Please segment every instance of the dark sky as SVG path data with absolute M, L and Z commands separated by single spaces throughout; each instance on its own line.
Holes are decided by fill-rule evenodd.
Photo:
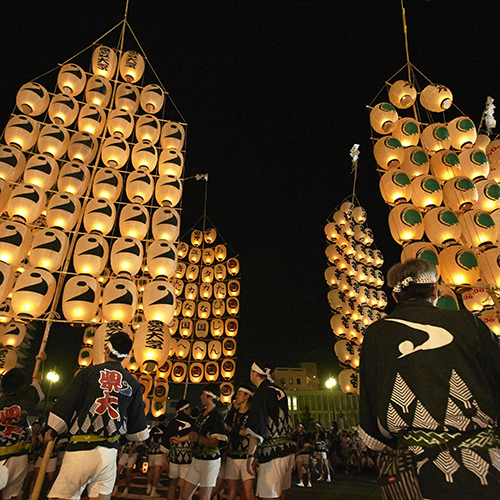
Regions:
M 399 0 L 237 1 L 162 0 L 148 1 L 130 0 L 128 21 L 150 62 L 188 124 L 186 176 L 209 172 L 207 214 L 227 243 L 240 256 L 242 285 L 238 355 L 238 377 L 244 379 L 254 356 L 263 354 L 282 366 L 308 361 L 320 361 L 324 372 L 338 370 L 329 323 L 330 315 L 323 274 L 326 264 L 323 226 L 328 216 L 354 190 L 349 151 L 354 143 L 362 144 L 356 195 L 368 212 L 368 226 L 374 231 L 375 243 L 390 264 L 399 259 L 400 247 L 391 239 L 387 224 L 388 209 L 380 197 L 377 168 L 372 155 L 367 107 L 386 83 L 406 62 L 400 4 Z M 498 64 L 499 44 L 498 32 L 499 4 L 493 1 L 406 0 L 411 62 L 432 81 L 449 87 L 459 108 L 478 124 L 487 96 L 497 97 L 500 89 Z M 0 126 L 4 126 L 13 107 L 19 86 L 56 67 L 94 42 L 123 19 L 125 0 L 74 1 L 18 1 L 1 3 L 1 75 Z M 184 184 L 183 232 L 187 232 L 203 214 L 205 184 L 190 179 Z M 120 33 L 117 29 L 101 42 L 115 47 Z M 126 32 L 124 50 L 138 48 L 130 32 Z M 49 339 L 49 353 L 62 341 Z M 374 102 L 388 101 L 385 90 Z M 451 110 L 448 120 L 458 115 L 456 110 Z M 173 112 L 167 119 L 182 119 Z

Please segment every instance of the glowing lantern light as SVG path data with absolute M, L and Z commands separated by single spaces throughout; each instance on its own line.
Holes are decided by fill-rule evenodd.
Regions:
M 411 259 L 420 259 L 429 262 L 435 266 L 437 270 L 439 277 L 440 273 L 439 253 L 433 245 L 427 242 L 414 242 L 404 247 L 401 254 L 401 262 L 403 263 Z
M 207 381 L 215 381 L 218 379 L 219 373 L 219 368 L 218 363 L 212 361 L 205 364 L 205 377 Z
M 471 210 L 460 215 L 459 218 L 462 228 L 462 234 L 467 244 L 472 247 L 479 247 L 496 242 L 498 234 L 498 230 L 492 217 L 486 212 L 479 210 Z
M 231 276 L 235 276 L 239 273 L 240 267 L 238 259 L 234 258 L 232 258 L 227 261 L 227 269 L 228 271 Z
M 138 52 L 133 50 L 130 50 L 122 54 L 119 65 L 119 70 L 122 77 L 126 82 L 131 83 L 135 83 L 140 80 L 143 74 L 145 66 L 144 59 Z
M 495 246 L 486 249 L 481 253 L 479 254 L 478 258 L 481 280 L 488 286 L 494 288 L 500 288 L 500 249 Z
M 338 340 L 334 346 L 335 353 L 340 362 L 343 364 L 351 365 L 351 360 L 352 362 L 354 356 L 355 346 L 351 341 L 347 340 Z
M 124 278 L 112 278 L 104 288 L 102 304 L 104 318 L 108 321 L 118 321 L 126 323 L 130 323 L 134 315 L 137 308 L 138 294 L 135 284 L 129 280 Z
M 234 361 L 230 359 L 224 359 L 221 363 L 221 373 L 222 377 L 226 380 L 231 380 L 234 376 L 236 366 Z
M 500 180 L 500 164 L 495 164 L 490 162 L 490 168 L 488 176 L 488 178 L 497 182 L 497 184 Z
M 217 299 L 213 301 L 212 305 L 212 309 L 213 315 L 217 318 L 219 318 L 223 316 L 225 312 L 226 306 L 225 302 L 222 300 Z
M 488 135 L 484 134 L 478 134 L 475 142 L 474 147 L 479 149 L 485 152 L 491 140 Z
M 441 181 L 445 181 L 461 175 L 460 161 L 457 155 L 449 150 L 440 150 L 433 155 L 430 161 L 432 174 Z
M 121 175 L 117 170 L 110 168 L 102 168 L 97 170 L 93 182 L 92 188 L 93 198 L 102 198 L 114 202 L 118 199 L 122 191 L 123 179 Z
M 117 87 L 115 99 L 115 108 L 118 110 L 124 110 L 132 114 L 136 114 L 139 106 L 139 91 L 136 86 L 128 83 L 122 83 Z
M 400 118 L 395 124 L 395 126 L 392 132 L 392 136 L 398 140 L 399 140 L 403 147 L 416 146 L 419 142 L 420 136 L 420 132 L 419 123 L 412 118 Z
M 397 111 L 391 104 L 387 103 L 380 103 L 373 107 L 370 113 L 370 123 L 373 129 L 378 133 L 383 135 L 391 133 L 394 129 L 399 117 Z
M 215 247 L 215 257 L 218 262 L 222 262 L 226 259 L 227 255 L 227 249 L 225 245 L 220 244 Z
M 45 112 L 49 104 L 49 95 L 47 91 L 43 86 L 36 82 L 30 82 L 23 85 L 19 90 L 16 96 L 16 104 L 23 114 L 34 116 L 37 116 Z
M 236 297 L 232 297 L 227 299 L 227 312 L 232 316 L 234 316 L 238 314 L 239 310 L 239 301 Z
M 359 389 L 359 375 L 357 371 L 351 368 L 342 370 L 339 374 L 339 384 L 341 389 L 344 393 L 349 394 L 358 393 Z
M 464 211 L 472 208 L 478 200 L 478 193 L 475 185 L 468 177 L 460 176 L 452 179 L 446 182 L 443 187 L 443 192 L 445 205 L 450 208 L 457 211 Z
M 71 63 L 62 66 L 59 72 L 57 80 L 57 84 L 62 93 L 75 96 L 79 95 L 84 90 L 86 82 L 86 76 L 84 71 L 78 65 Z
M 208 355 L 211 360 L 217 360 L 220 358 L 222 350 L 221 343 L 219 340 L 213 340 L 209 342 L 208 347 Z
M 65 259 L 68 248 L 68 237 L 63 231 L 52 228 L 47 228 L 37 232 L 33 239 L 31 248 L 29 254 L 29 261 L 32 267 L 42 268 L 51 272 L 58 270 L 62 266 Z
M 203 364 L 198 362 L 196 362 L 191 364 L 189 369 L 190 381 L 193 383 L 200 383 L 203 379 L 204 371 Z
M 85 328 L 83 336 L 83 343 L 86 345 L 93 345 L 96 329 L 95 327 L 90 326 L 86 328 Z
M 94 158 L 97 152 L 98 146 L 97 140 L 93 134 L 86 132 L 76 132 L 71 138 L 68 147 L 67 155 L 71 161 L 78 161 L 84 164 L 89 164 Z
M 213 275 L 217 281 L 223 281 L 226 277 L 226 267 L 222 264 L 218 264 L 214 267 L 213 271 Z
M 224 321 L 219 318 L 215 318 L 217 319 L 212 319 L 210 325 L 210 331 L 211 335 L 215 338 L 219 338 L 223 335 L 224 331 Z
M 411 200 L 414 205 L 421 209 L 425 209 L 441 205 L 443 198 L 442 188 L 438 181 L 435 177 L 428 175 L 422 175 L 417 177 L 416 177 L 411 181 L 412 191 L 412 196 Z
M 78 130 L 87 132 L 96 136 L 100 136 L 102 134 L 106 120 L 106 114 L 102 107 L 94 104 L 85 104 L 80 111 L 78 118 Z
M 158 240 L 162 239 L 170 242 L 174 242 L 178 239 L 180 230 L 180 216 L 177 210 L 167 207 L 163 207 L 156 210 L 153 215 L 152 222 L 152 230 L 154 239 Z
M 165 364 L 158 368 L 157 375 L 158 377 L 165 378 L 165 379 L 170 375 L 172 368 L 172 363 L 169 359 Z M 175 344 L 177 342 L 173 339 L 171 339 L 171 344 Z M 169 355 L 170 357 L 170 353 L 169 351 Z
M 492 309 L 483 311 L 479 315 L 480 319 L 496 334 L 494 335 L 500 336 L 500 319 L 497 312 Z
M 213 286 L 214 294 L 215 298 L 222 300 L 226 298 L 227 292 L 227 288 L 225 283 L 218 282 Z M 211 286 L 210 284 L 204 283 L 204 285 Z
M 35 144 L 38 138 L 40 128 L 38 123 L 35 122 L 32 118 L 22 115 L 13 115 L 8 122 L 4 132 L 4 139 L 8 145 L 16 146 L 26 151 L 32 148 Z
M 422 147 L 431 152 L 435 152 L 439 151 L 443 149 L 448 149 L 451 145 L 450 137 L 446 125 L 439 123 L 433 123 L 424 128 L 421 134 L 420 140 L 421 140 Z
M 462 293 L 462 299 L 465 306 L 469 311 L 476 313 L 482 311 L 485 307 L 489 307 L 493 306 L 493 302 L 487 290 L 482 286 L 481 282 L 478 281 L 475 286 Z
M 126 186 L 126 193 L 128 198 L 131 202 L 145 204 L 150 200 L 153 194 L 154 186 L 154 181 L 151 175 L 145 167 L 141 167 L 141 169 L 130 173 L 127 179 Z
M 9 182 L 16 182 L 20 177 L 24 170 L 26 163 L 26 159 L 23 153 L 16 147 L 1 145 L 0 148 L 0 178 Z
M 147 264 L 149 272 L 153 278 L 156 278 L 162 276 L 169 278 L 173 277 L 175 273 L 177 265 L 177 255 L 175 247 L 170 242 L 163 240 L 156 240 L 148 247 L 147 254 Z
M 94 356 L 94 364 L 102 364 L 105 360 L 106 345 L 111 335 L 118 332 L 126 333 L 132 339 L 132 333 L 129 327 L 118 321 L 112 321 L 107 323 L 103 323 L 95 332 L 94 346 L 93 350 Z
M 389 90 L 389 98 L 392 104 L 398 108 L 403 109 L 407 109 L 413 105 L 416 99 L 417 95 L 416 89 L 413 84 L 407 81 L 403 80 L 399 80 L 392 84 Z
M 488 159 L 485 152 L 475 147 L 459 153 L 459 158 L 462 175 L 466 176 L 473 180 L 487 177 L 490 169 Z
M 67 150 L 70 140 L 68 131 L 62 126 L 54 124 L 49 124 L 44 126 L 41 130 L 38 138 L 37 145 L 39 152 L 43 154 L 48 154 L 56 158 L 60 158 Z
M 14 188 L 7 204 L 7 211 L 10 217 L 20 217 L 29 224 L 33 222 L 38 218 L 45 207 L 46 201 L 45 191 L 40 188 L 39 187 L 27 184 L 20 184 Z
M 87 274 L 96 277 L 102 273 L 108 259 L 109 251 L 108 243 L 106 241 L 102 236 L 95 234 L 85 234 L 80 237 L 75 246 L 73 257 L 73 264 L 77 274 Z
M 196 247 L 192 247 L 189 252 L 188 256 L 189 262 L 195 264 L 199 263 L 201 259 L 202 253 L 201 249 Z
M 150 142 L 152 144 L 156 144 L 160 138 L 161 128 L 160 123 L 157 118 L 152 115 L 148 114 L 147 115 L 143 115 L 137 120 L 135 130 L 136 137 L 138 141 Z
M 335 265 L 341 258 L 343 254 L 342 250 L 335 244 L 331 244 L 333 245 L 328 245 L 325 250 L 325 253 L 328 260 L 330 262 Z
M 211 298 L 213 289 L 211 284 L 207 283 L 202 283 L 200 286 L 200 297 L 203 299 L 207 300 Z
M 146 237 L 149 227 L 149 212 L 142 204 L 127 204 L 121 210 L 119 218 L 119 224 L 120 234 L 123 236 L 129 236 L 141 240 Z
M 228 289 L 229 295 L 234 297 L 239 296 L 240 292 L 240 282 L 236 280 L 230 280 L 228 283 Z
M 430 158 L 427 152 L 423 148 L 416 146 L 411 146 L 405 149 L 405 156 L 402 164 L 400 170 L 406 173 L 411 178 L 413 178 L 422 175 L 428 174 L 430 166 Z
M 334 266 L 329 266 L 325 271 L 324 275 L 327 283 L 330 287 L 337 286 L 339 281 L 340 275 L 341 274 L 339 270 Z
M 477 258 L 471 250 L 461 245 L 450 245 L 442 250 L 439 256 L 441 265 L 441 276 L 444 283 L 450 286 L 472 286 L 479 280 L 479 270 Z
M 0 304 L 0 323 L 7 323 L 11 320 L 14 315 L 14 314 L 11 303 L 11 299 L 7 298 L 4 302 Z
M 174 317 L 170 323 L 168 323 L 167 327 L 169 328 L 169 332 L 171 336 L 175 335 L 179 326 L 179 321 L 178 319 Z
M 143 110 L 147 113 L 157 113 L 162 108 L 164 101 L 164 95 L 163 91 L 159 85 L 153 84 L 145 86 L 141 93 L 140 99 L 140 103 Z
M 156 372 L 157 368 L 163 365 L 167 360 L 169 352 L 170 340 L 170 335 L 165 323 L 158 321 L 150 321 L 140 326 L 135 335 L 133 347 L 134 351 L 134 356 L 140 367 L 141 371 L 148 373 L 152 373 Z
M 153 386 L 153 380 L 151 374 L 146 372 L 142 372 L 138 379 L 141 389 L 144 403 L 147 399 L 148 403 L 149 401 L 147 398 Z M 137 359 L 134 348 L 134 358 L 136 359 L 136 363 L 140 368 L 140 363 Z M 145 410 L 145 411 L 147 415 L 147 410 Z M 135 340 L 134 343 L 135 345 Z
M 155 146 L 149 142 L 144 141 L 136 143 L 132 150 L 132 161 L 133 167 L 137 170 L 141 168 L 147 168 L 149 172 L 153 171 L 156 166 L 158 159 L 158 155 Z M 162 175 L 161 171 L 159 175 Z
M 192 300 L 185 300 L 182 305 L 182 315 L 187 318 L 190 318 L 194 316 L 196 309 L 196 305 L 194 301 Z
M 394 206 L 389 215 L 389 224 L 392 237 L 397 243 L 402 244 L 415 240 L 419 240 L 423 237 L 424 231 L 422 216 L 418 208 L 410 204 L 405 203 Z
M 32 235 L 31 231 L 26 225 L 19 222 L 11 221 L 7 221 L 0 222 L 0 261 L 13 265 L 18 265 L 25 257 L 31 245 L 32 239 Z
M 20 346 L 24 339 L 26 335 L 26 325 L 20 322 L 16 321 L 10 321 L 3 329 L 0 339 L 0 343 L 5 347 L 16 348 Z
M 27 161 L 25 170 L 23 176 L 23 180 L 25 183 L 37 186 L 44 190 L 50 190 L 53 186 L 59 174 L 59 167 L 57 162 L 51 156 L 40 154 L 31 156 L 29 160 Z
M 229 338 L 225 338 L 223 341 L 222 345 L 223 355 L 227 357 L 231 357 L 235 356 L 237 344 L 235 339 Z
M 112 136 L 114 137 L 109 137 L 104 141 L 101 152 L 101 159 L 106 166 L 120 169 L 119 168 L 123 167 L 128 160 L 130 151 L 128 143 L 122 137 Z
M 463 116 L 451 120 L 447 125 L 447 128 L 449 132 L 452 147 L 456 149 L 461 150 L 473 147 L 474 143 L 476 142 L 477 134 L 476 127 L 470 118 Z
M 430 84 L 422 90 L 420 97 L 420 102 L 423 107 L 433 112 L 439 113 L 448 109 L 451 107 L 453 100 L 453 95 L 449 89 L 442 85 L 434 84 Z
M 11 348 L 0 349 L 0 376 L 2 376 L 16 366 L 17 360 L 17 354 L 15 350 Z
M 379 185 L 382 196 L 388 205 L 393 205 L 402 202 L 407 202 L 411 199 L 412 193 L 412 186 L 407 175 L 398 169 L 393 168 L 390 169 L 381 177 Z
M 116 239 L 112 246 L 110 259 L 113 272 L 118 275 L 122 273 L 129 277 L 135 276 L 140 270 L 143 258 L 143 247 L 139 239 L 127 236 Z
M 179 333 L 182 338 L 187 338 L 191 337 L 193 330 L 193 321 L 189 318 L 184 318 L 180 323 Z
M 30 269 L 23 272 L 18 278 L 14 287 L 12 295 L 12 307 L 14 312 L 17 316 L 28 317 L 38 317 L 46 311 L 52 300 L 55 290 L 56 284 L 55 279 L 50 272 L 42 269 Z
M 78 275 L 70 278 L 65 284 L 62 301 L 63 316 L 70 321 L 82 323 L 90 323 L 92 319 L 95 315 L 98 309 L 101 292 L 101 288 L 98 282 L 94 277 L 83 275 Z
M 478 194 L 478 199 L 476 206 L 480 209 L 487 212 L 491 212 L 499 208 L 500 208 L 500 187 L 497 182 L 489 179 L 483 179 L 474 181 Z
M 197 313 L 198 311 L 198 317 L 202 319 L 206 319 L 210 316 L 211 310 L 211 303 L 207 301 L 199 301 L 198 304 Z
M 176 306 L 174 314 L 175 317 L 179 316 L 181 314 L 183 306 L 184 305 L 183 301 L 178 298 L 176 300 Z
M 203 263 L 206 265 L 210 265 L 214 262 L 215 258 L 215 253 L 213 249 L 211 248 L 204 248 L 202 252 Z
M 92 104 L 106 108 L 110 102 L 112 91 L 112 87 L 110 82 L 107 78 L 103 76 L 97 75 L 98 76 L 93 76 L 88 80 L 85 91 L 85 99 L 87 104 Z
M 54 124 L 66 127 L 70 126 L 77 118 L 79 111 L 79 106 L 76 100 L 71 95 L 57 94 L 53 98 L 48 109 L 49 118 Z
M 11 291 L 14 284 L 15 278 L 15 272 L 11 266 L 4 262 L 0 261 L 0 303 L 3 303 Z
M 185 298 L 189 300 L 194 300 L 197 298 L 198 294 L 198 285 L 197 285 L 193 283 L 188 283 L 185 288 Z
M 86 206 L 83 220 L 85 228 L 88 233 L 95 231 L 103 235 L 107 235 L 113 228 L 116 216 L 116 211 L 114 203 L 102 198 L 97 199 L 91 199 Z
M 366 221 L 367 217 L 367 213 L 365 209 L 360 206 L 358 206 L 353 209 L 352 214 L 352 218 L 356 224 L 362 224 Z
M 182 263 L 183 262 L 178 262 L 175 275 L 176 278 L 181 279 L 185 275 L 187 268 L 186 264 Z
M 442 207 L 436 207 L 427 212 L 424 217 L 424 227 L 426 235 L 433 244 L 439 246 L 455 243 L 460 239 L 461 233 L 461 226 L 458 217 L 452 210 Z
M 376 141 L 374 148 L 374 155 L 378 165 L 382 168 L 386 170 L 390 168 L 396 168 L 404 161 L 405 151 L 403 147 L 399 141 L 393 137 L 383 137 Z
M 195 334 L 197 338 L 206 338 L 210 329 L 209 324 L 207 320 L 197 320 L 195 326 Z M 203 341 L 203 345 L 205 346 L 205 354 L 202 356 L 205 357 L 206 351 L 206 345 Z M 196 356 L 196 349 L 194 349 L 194 352 Z
M 182 195 L 182 182 L 174 176 L 166 175 L 159 177 L 156 184 L 155 195 L 158 205 L 174 207 L 179 203 Z
M 239 326 L 238 320 L 233 318 L 231 318 L 225 320 L 225 332 L 228 337 L 234 337 L 236 336 L 238 332 Z
M 178 341 L 177 340 L 176 355 L 178 359 L 184 359 L 188 357 L 190 352 L 190 341 L 188 340 L 182 339 Z
M 169 390 L 169 385 L 165 378 L 161 377 L 155 377 L 153 393 L 153 403 L 158 404 L 164 403 L 167 398 Z M 156 418 L 165 412 L 165 407 L 162 406 L 162 413 L 156 414 Z M 153 406 L 152 409 L 153 412 Z M 155 414 L 152 415 L 155 416 Z
M 111 79 L 115 74 L 117 66 L 117 57 L 116 53 L 113 49 L 103 45 L 100 45 L 94 49 L 92 57 L 92 71 L 94 75 L 98 75 L 106 77 L 107 79 Z
M 134 129 L 134 119 L 131 113 L 125 110 L 119 109 L 115 109 L 108 114 L 107 127 L 108 132 L 112 136 L 118 137 L 126 139 L 130 136 Z
M 195 281 L 198 279 L 199 273 L 199 266 L 192 264 L 187 267 L 186 272 L 186 279 L 191 282 Z
M 172 148 L 168 149 L 164 149 L 160 155 L 160 157 L 158 165 L 158 169 L 160 176 L 165 175 L 169 175 L 174 176 L 179 178 L 182 176 L 184 165 L 184 157 L 182 153 L 175 149 Z
M 500 139 L 496 139 L 488 143 L 488 144 L 486 148 L 486 154 L 489 161 L 491 167 L 494 164 L 499 164 L 500 162 Z
M 166 122 L 163 126 L 161 130 L 160 142 L 163 149 L 174 148 L 172 149 L 182 150 L 183 148 L 185 137 L 185 132 L 184 128 L 180 123 L 172 122 Z

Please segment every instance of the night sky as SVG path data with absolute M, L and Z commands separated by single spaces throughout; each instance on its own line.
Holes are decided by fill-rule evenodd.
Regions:
M 150 62 L 182 116 L 172 110 L 165 118 L 188 122 L 185 176 L 209 173 L 207 215 L 241 263 L 240 325 L 237 380 L 244 381 L 255 355 L 267 356 L 278 366 L 298 365 L 301 361 L 318 361 L 322 375 L 339 371 L 333 348 L 334 337 L 329 326 L 330 312 L 323 274 L 326 264 L 323 227 L 328 216 L 354 191 L 349 152 L 354 142 L 361 145 L 356 195 L 368 214 L 367 225 L 374 231 L 375 243 L 387 259 L 383 270 L 399 259 L 400 247 L 392 240 L 386 223 L 389 210 L 382 200 L 370 138 L 368 105 L 388 100 L 384 84 L 406 64 L 400 0 L 366 1 L 181 0 L 130 1 L 128 21 Z M 454 103 L 478 125 L 488 94 L 500 102 L 498 21 L 500 8 L 496 1 L 406 0 L 410 60 L 430 81 L 448 86 L 454 94 Z M 0 125 L 3 129 L 15 104 L 17 88 L 63 63 L 117 25 L 124 18 L 125 0 L 72 1 L 2 1 Z M 181 233 L 188 233 L 203 214 L 205 182 L 185 181 Z M 61 344 L 73 362 L 67 377 L 75 365 L 80 336 L 57 330 L 49 340 L 47 365 L 59 362 Z M 117 29 L 100 42 L 115 47 L 120 34 Z M 126 32 L 124 50 L 139 48 L 130 32 Z M 447 122 L 459 114 L 455 108 L 446 115 Z M 155 82 L 152 74 L 146 72 L 147 82 Z M 85 53 L 82 60 L 90 62 L 91 52 Z M 423 88 L 427 81 L 422 77 L 419 82 Z

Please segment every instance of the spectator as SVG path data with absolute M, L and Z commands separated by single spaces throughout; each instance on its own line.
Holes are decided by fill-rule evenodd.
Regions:
M 310 468 L 310 462 L 311 452 L 314 448 L 314 446 L 311 442 L 311 436 L 305 432 L 304 425 L 299 423 L 296 430 L 292 435 L 292 441 L 295 445 L 297 450 L 296 453 L 295 463 L 299 479 L 297 486 L 304 487 L 304 471 L 307 477 L 307 487 L 312 487 Z

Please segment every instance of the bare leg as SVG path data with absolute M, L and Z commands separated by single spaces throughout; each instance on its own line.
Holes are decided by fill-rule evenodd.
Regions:
M 182 491 L 181 500 L 191 500 L 192 497 L 198 485 L 193 484 L 185 480 L 184 485 Z
M 200 487 L 199 490 L 199 500 L 210 500 L 213 488 L 211 487 Z
M 254 493 L 253 484 L 254 486 L 254 479 L 249 479 L 243 482 L 243 486 L 245 498 L 245 500 L 256 500 Z
M 170 482 L 168 492 L 168 500 L 175 500 L 175 498 L 177 486 L 179 482 L 179 478 L 174 478 L 176 479 L 170 479 Z M 179 497 L 180 498 L 182 498 L 182 492 L 181 490 Z

